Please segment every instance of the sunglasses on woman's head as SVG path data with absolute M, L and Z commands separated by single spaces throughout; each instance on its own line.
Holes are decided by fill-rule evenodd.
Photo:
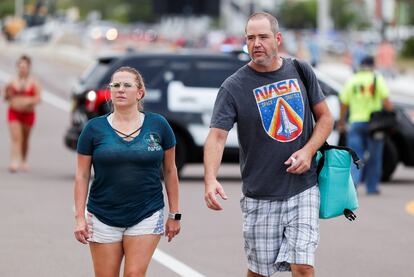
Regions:
M 137 84 L 134 83 L 126 82 L 125 82 L 113 82 L 109 84 L 109 87 L 113 89 L 120 89 L 122 85 L 125 89 L 133 88 L 132 87 Z

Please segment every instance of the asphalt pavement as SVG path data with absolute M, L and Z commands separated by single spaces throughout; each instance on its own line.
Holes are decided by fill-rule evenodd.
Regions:
M 10 174 L 7 170 L 10 143 L 6 120 L 6 105 L 0 102 L 0 209 L 2 216 L 0 232 L 0 276 L 92 276 L 92 265 L 88 248 L 78 243 L 73 236 L 73 180 L 75 169 L 75 154 L 63 146 L 63 134 L 69 123 L 69 90 L 70 84 L 86 66 L 87 62 L 69 58 L 62 53 L 56 54 L 55 50 L 38 48 L 23 49 L 19 46 L 7 47 L 3 45 L 0 52 L 0 85 L 2 86 L 14 67 L 14 61 L 20 53 L 26 52 L 34 56 L 35 73 L 43 83 L 44 99 L 38 110 L 38 119 L 32 136 L 29 162 L 31 169 L 28 173 Z M 411 260 L 414 255 L 414 213 L 410 208 L 414 200 L 414 169 L 399 166 L 391 183 L 381 185 L 382 195 L 366 197 L 364 187 L 359 188 L 360 207 L 357 211 L 357 220 L 351 223 L 343 217 L 321 221 L 321 238 L 316 259 L 317 276 L 326 277 L 407 277 L 414 276 L 414 265 Z M 182 233 L 169 244 L 163 238 L 148 271 L 148 277 L 200 276 L 219 277 L 245 276 L 246 262 L 243 251 L 239 202 L 241 183 L 238 165 L 225 165 L 220 171 L 220 179 L 229 197 L 223 204 L 224 210 L 220 212 L 208 211 L 203 202 L 203 174 L 201 165 L 185 167 L 180 183 L 182 217 Z M 275 276 L 291 276 L 283 273 Z

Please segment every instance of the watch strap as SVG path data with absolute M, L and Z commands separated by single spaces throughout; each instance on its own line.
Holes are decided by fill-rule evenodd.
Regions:
M 181 216 L 183 216 L 179 213 L 169 213 L 168 216 L 169 219 L 177 220 L 181 220 Z

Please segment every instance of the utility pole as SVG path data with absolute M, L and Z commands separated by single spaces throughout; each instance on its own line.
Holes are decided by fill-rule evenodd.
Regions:
M 317 11 L 317 26 L 318 32 L 320 36 L 325 37 L 330 29 L 331 27 L 331 22 L 329 12 L 330 14 L 330 0 L 318 0 Z
M 19 18 L 22 18 L 23 16 L 23 12 L 24 0 L 15 0 L 15 16 Z

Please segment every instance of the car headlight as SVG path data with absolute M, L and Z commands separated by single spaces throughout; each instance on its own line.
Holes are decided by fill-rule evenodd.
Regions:
M 93 102 L 95 101 L 97 96 L 95 91 L 93 90 L 92 90 L 88 92 L 86 96 L 86 97 L 89 102 Z

